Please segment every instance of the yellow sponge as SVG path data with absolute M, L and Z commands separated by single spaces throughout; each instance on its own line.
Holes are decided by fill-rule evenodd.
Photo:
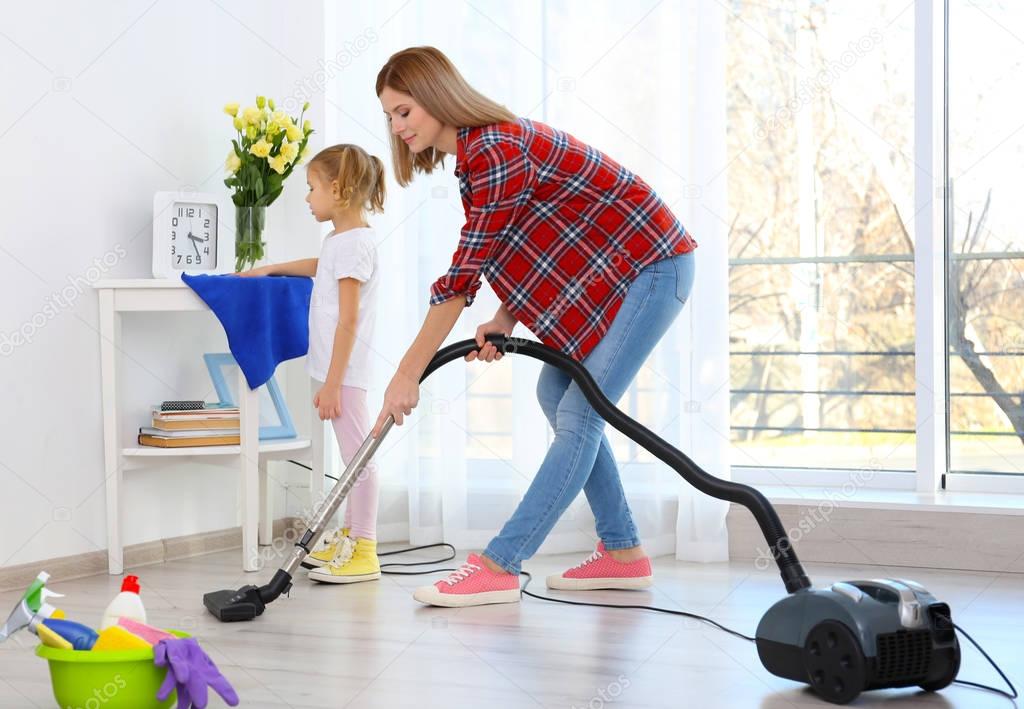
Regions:
M 36 627 L 38 636 L 43 645 L 54 648 L 71 650 L 73 647 L 71 643 L 45 625 L 41 623 Z
M 98 638 L 91 651 L 109 651 L 139 649 L 143 649 L 152 647 L 147 641 L 119 626 L 110 626 L 99 633 Z

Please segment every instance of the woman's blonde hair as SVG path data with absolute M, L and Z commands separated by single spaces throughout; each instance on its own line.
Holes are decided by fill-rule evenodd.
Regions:
M 328 185 L 335 179 L 338 183 L 340 194 L 339 205 L 343 210 L 358 206 L 365 211 L 382 213 L 385 196 L 385 176 L 384 165 L 381 159 L 368 153 L 360 147 L 352 144 L 338 144 L 322 150 L 313 157 L 308 166 L 308 170 L 314 170 Z
M 408 48 L 393 54 L 379 72 L 376 81 L 376 95 L 380 96 L 385 87 L 409 95 L 433 117 L 442 123 L 456 127 L 474 127 L 516 120 L 516 116 L 505 107 L 484 96 L 470 86 L 446 56 L 434 47 L 422 46 Z M 431 173 L 437 165 L 441 164 L 447 153 L 433 148 L 414 154 L 405 142 L 392 132 L 390 137 L 392 158 L 397 182 L 404 187 L 412 181 L 414 172 Z

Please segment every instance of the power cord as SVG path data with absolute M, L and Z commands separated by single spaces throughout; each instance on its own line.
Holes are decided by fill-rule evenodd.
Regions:
M 954 680 L 954 683 L 974 687 L 994 692 L 1013 700 L 1018 697 L 1017 691 L 1013 685 L 997 664 L 973 638 L 957 624 L 953 623 L 954 628 L 970 641 L 974 646 L 985 658 L 997 672 L 1003 680 L 1010 687 L 1010 692 L 997 688 L 965 680 Z
M 646 610 L 694 619 L 711 625 L 716 628 L 746 641 L 755 642 L 755 638 L 729 628 L 708 617 L 684 611 L 637 604 L 616 604 L 567 600 L 534 593 L 527 589 L 534 578 L 529 572 L 521 571 L 520 575 L 525 576 L 527 580 L 520 590 L 521 594 L 540 600 L 570 605 L 622 609 Z M 437 543 L 381 553 L 378 556 L 389 556 L 438 547 L 446 547 L 450 554 L 442 559 L 429 561 L 406 563 L 390 562 L 386 564 L 381 564 L 382 574 L 398 575 L 421 575 L 458 570 L 453 568 L 433 568 L 428 570 L 411 572 L 393 571 L 385 571 L 384 567 L 399 566 L 420 566 L 438 564 L 455 558 L 456 550 L 451 544 Z M 953 622 L 953 627 L 965 637 L 986 659 L 1010 688 L 1009 692 L 1002 689 L 970 681 L 955 679 L 954 683 L 994 692 L 1012 700 L 1018 697 L 1017 690 L 998 665 L 972 637 L 958 625 Z
M 520 575 L 525 576 L 527 580 L 520 590 L 521 594 L 540 600 L 570 605 L 622 609 L 646 610 L 689 618 L 703 622 L 734 636 L 755 643 L 755 638 L 729 628 L 708 617 L 684 611 L 637 604 L 613 604 L 592 602 L 574 601 L 545 596 L 527 590 L 534 577 L 528 572 L 521 571 Z M 448 561 L 456 557 L 457 553 L 453 545 L 446 543 L 435 543 L 386 552 L 378 553 L 378 556 L 390 556 L 428 549 L 444 547 L 448 549 L 449 555 L 441 559 L 418 562 L 392 562 L 381 564 L 381 573 L 389 575 L 427 575 L 442 572 L 453 572 L 456 568 L 433 568 L 421 571 L 384 571 L 386 567 L 406 567 L 434 565 Z M 997 672 L 1010 689 L 1009 692 L 999 688 L 970 681 L 955 679 L 953 683 L 989 691 L 1014 700 L 1019 697 L 1017 690 L 998 665 L 978 643 L 964 630 L 958 624 L 952 623 L 953 627 L 977 649 Z M 292 463 L 311 470 L 308 466 L 290 459 Z M 327 478 L 337 481 L 336 477 L 325 474 Z

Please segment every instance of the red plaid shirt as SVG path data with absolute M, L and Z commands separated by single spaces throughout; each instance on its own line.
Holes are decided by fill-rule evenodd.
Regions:
M 545 343 L 581 361 L 605 335 L 634 278 L 643 267 L 664 258 L 691 251 L 698 245 L 664 203 L 645 182 L 601 152 L 545 124 L 522 118 L 515 121 L 458 130 L 456 171 L 467 220 L 449 271 L 431 286 L 431 306 L 465 294 L 467 307 L 473 302 L 483 275 L 509 311 Z

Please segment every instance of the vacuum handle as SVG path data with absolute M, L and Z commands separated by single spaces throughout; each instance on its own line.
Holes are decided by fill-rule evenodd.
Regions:
M 608 423 L 670 466 L 685 480 L 701 492 L 713 497 L 743 505 L 753 514 L 768 544 L 788 592 L 792 593 L 810 587 L 811 583 L 803 569 L 775 509 L 759 491 L 749 486 L 720 479 L 706 472 L 684 454 L 655 433 L 621 411 L 602 392 L 587 369 L 572 357 L 536 341 L 518 338 L 510 338 L 502 334 L 486 335 L 486 341 L 496 346 L 504 354 L 522 354 L 555 366 L 569 374 L 592 406 Z M 421 378 L 421 382 L 443 365 L 480 348 L 474 339 L 454 343 L 438 351 L 426 368 Z

